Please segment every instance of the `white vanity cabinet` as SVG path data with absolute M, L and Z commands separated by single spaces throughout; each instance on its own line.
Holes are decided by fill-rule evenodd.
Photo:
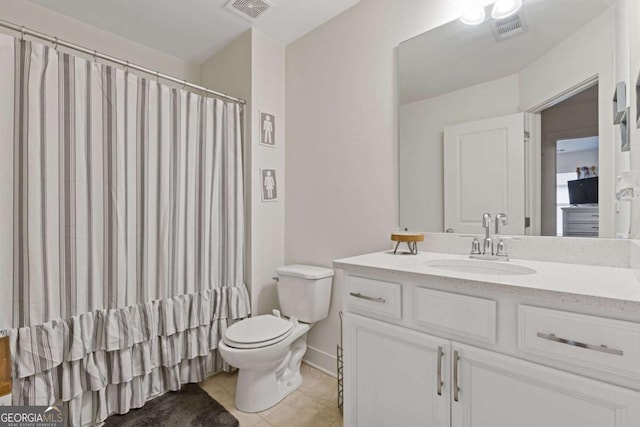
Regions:
M 499 426 L 530 427 L 632 427 L 640 426 L 640 394 L 636 392 L 504 355 L 460 344 L 453 344 L 455 374 L 453 380 L 460 390 L 452 403 L 452 427 L 495 427 Z M 419 421 L 412 425 L 421 425 Z
M 345 409 L 345 425 L 360 426 L 405 426 L 420 425 L 426 427 L 436 427 L 449 425 L 450 409 L 449 385 L 449 364 L 445 356 L 450 354 L 450 345 L 449 341 L 356 315 L 346 314 L 344 320 L 348 356 L 346 360 L 345 379 L 349 395 Z
M 593 316 L 578 315 L 528 306 L 512 301 L 508 310 L 497 311 L 498 302 L 488 297 L 466 295 L 407 282 L 360 277 L 341 271 L 338 276 L 344 285 L 344 297 L 345 427 L 424 426 L 429 427 L 640 427 L 640 392 L 570 372 L 553 365 L 567 359 L 584 368 L 596 369 L 605 374 L 618 372 L 621 376 L 634 375 L 634 362 L 640 370 L 640 325 Z M 576 346 L 577 341 L 559 342 L 530 335 L 534 331 L 555 337 L 554 333 L 599 344 L 595 350 Z M 500 343 L 500 328 L 510 331 L 511 343 Z M 544 364 L 529 361 L 531 354 L 544 357 Z M 520 327 L 509 327 L 506 322 L 521 323 Z M 509 313 L 512 317 L 500 318 L 499 313 Z M 625 356 L 613 354 L 613 350 L 622 352 Z

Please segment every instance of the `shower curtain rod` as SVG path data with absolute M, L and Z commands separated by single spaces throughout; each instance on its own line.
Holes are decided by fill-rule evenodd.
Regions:
M 100 53 L 95 50 L 88 49 L 83 47 L 24 27 L 0 19 L 0 26 L 20 33 L 22 38 L 26 35 L 46 41 L 53 44 L 54 48 L 61 46 L 92 56 L 94 60 L 98 58 L 113 63 L 120 65 L 126 68 L 136 70 L 156 77 L 156 79 L 162 79 L 181 84 L 183 88 L 188 87 L 203 92 L 207 95 L 211 95 L 242 104 L 246 104 L 245 100 L 240 99 L 221 93 L 212 90 L 169 75 L 164 74 L 108 55 Z

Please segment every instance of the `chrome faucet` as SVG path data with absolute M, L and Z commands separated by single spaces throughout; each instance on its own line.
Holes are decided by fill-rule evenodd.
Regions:
M 500 234 L 500 230 L 499 229 L 500 225 L 505 226 L 508 224 L 508 219 L 506 214 L 504 213 L 498 213 L 495 218 L 495 235 L 499 235 Z
M 473 258 L 488 260 L 497 260 L 508 261 L 508 257 L 505 244 L 501 237 L 494 252 L 494 244 L 495 236 L 499 236 L 499 229 L 500 225 L 507 226 L 507 215 L 503 213 L 497 214 L 495 218 L 495 235 L 493 239 L 491 236 L 491 231 L 492 221 L 491 214 L 487 213 L 484 213 L 482 219 L 482 225 L 485 230 L 485 236 L 483 240 L 482 250 L 480 250 L 480 244 L 477 238 L 474 237 L 470 257 Z
M 482 225 L 485 229 L 485 237 L 483 241 L 483 250 L 482 255 L 486 255 L 490 254 L 493 255 L 493 242 L 490 235 L 491 221 L 491 215 L 488 213 L 484 213 L 483 216 Z
M 508 219 L 506 213 L 498 213 L 495 218 L 495 236 L 498 236 L 500 233 L 500 225 L 505 226 L 508 224 Z M 495 255 L 499 257 L 508 259 L 508 255 L 507 253 L 505 244 L 502 238 L 500 238 L 495 254 Z

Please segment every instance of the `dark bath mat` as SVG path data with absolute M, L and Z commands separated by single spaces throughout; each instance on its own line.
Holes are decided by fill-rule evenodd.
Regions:
M 212 398 L 196 384 L 186 384 L 179 392 L 169 392 L 148 402 L 141 408 L 132 410 L 125 415 L 112 415 L 105 422 L 104 427 L 146 427 L 157 426 L 170 427 L 174 426 L 195 427 L 239 427 L 239 421 L 222 406 Z

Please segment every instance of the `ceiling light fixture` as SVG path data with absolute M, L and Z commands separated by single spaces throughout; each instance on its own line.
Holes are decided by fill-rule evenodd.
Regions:
M 523 3 L 522 0 L 497 0 L 494 5 L 491 14 L 494 19 L 498 20 L 506 18 L 514 14 L 521 8 Z
M 460 21 L 468 25 L 478 25 L 484 22 L 485 18 L 485 11 L 484 7 L 480 6 L 478 7 L 468 8 L 463 14 L 460 18 Z
M 468 25 L 478 25 L 484 22 L 485 18 L 485 5 L 491 3 L 491 0 L 449 0 L 449 2 L 453 4 L 457 10 L 460 21 Z

